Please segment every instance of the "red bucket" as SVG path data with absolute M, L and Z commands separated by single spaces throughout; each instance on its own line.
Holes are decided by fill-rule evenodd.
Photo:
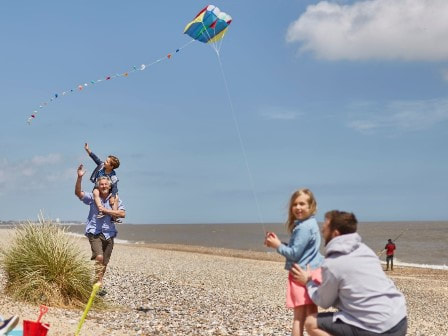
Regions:
M 51 325 L 38 322 L 26 320 L 24 320 L 23 323 L 23 336 L 46 336 L 48 332 L 50 326 Z
M 48 312 L 48 307 L 41 305 L 40 308 L 40 313 L 37 322 L 26 320 L 23 321 L 23 336 L 46 336 L 50 327 L 51 326 L 47 323 L 41 323 L 40 321 L 43 315 Z

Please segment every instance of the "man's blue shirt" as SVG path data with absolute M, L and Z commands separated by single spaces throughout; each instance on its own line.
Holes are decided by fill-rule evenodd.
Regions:
M 117 231 L 115 225 L 111 220 L 111 216 L 107 215 L 101 218 L 97 218 L 99 211 L 95 204 L 94 200 L 93 193 L 84 192 L 84 196 L 80 199 L 83 203 L 90 206 L 90 209 L 86 223 L 86 228 L 85 233 L 98 234 L 103 233 L 106 239 L 116 237 Z M 100 197 L 101 202 L 103 207 L 107 209 L 111 209 L 109 202 L 110 195 L 104 200 Z M 126 210 L 122 202 L 119 198 L 118 210 Z

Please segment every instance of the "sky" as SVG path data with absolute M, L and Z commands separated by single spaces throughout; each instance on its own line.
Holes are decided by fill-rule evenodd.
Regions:
M 74 194 L 77 166 L 83 163 L 88 175 L 96 167 L 84 150 L 84 142 L 102 159 L 112 154 L 120 158 L 121 164 L 117 170 L 119 193 L 126 207 L 125 223 L 146 224 L 171 223 L 265 223 L 286 221 L 289 197 L 295 189 L 306 187 L 314 191 L 318 204 L 318 221 L 330 209 L 353 211 L 361 221 L 447 220 L 448 182 L 447 174 L 448 102 L 448 19 L 448 0 L 386 0 L 352 1 L 267 0 L 217 1 L 212 3 L 234 18 L 217 52 L 208 45 L 195 41 L 183 33 L 184 27 L 207 3 L 189 0 L 113 1 L 17 1 L 0 2 L 1 79 L 0 186 L 0 220 L 36 220 L 40 211 L 49 219 L 84 221 L 89 210 Z M 141 69 L 142 64 L 149 65 L 145 69 L 76 90 L 78 86 L 134 69 Z M 92 183 L 84 177 L 82 190 L 91 191 Z M 36 109 L 38 113 L 29 126 L 26 121 Z M 73 94 L 60 94 L 74 88 Z

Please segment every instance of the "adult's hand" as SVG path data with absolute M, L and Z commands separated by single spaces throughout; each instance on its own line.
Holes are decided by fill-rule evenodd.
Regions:
M 102 205 L 101 204 L 98 208 L 98 211 L 104 214 L 109 214 L 108 211 L 108 209 Z
M 81 163 L 77 170 L 77 173 L 78 177 L 82 177 L 85 173 L 87 171 L 83 170 L 83 166 Z
M 81 188 L 82 178 L 85 173 L 84 169 L 83 171 L 83 166 L 82 164 L 78 166 L 77 173 L 77 179 L 75 185 L 75 194 L 77 197 L 81 199 L 83 196 L 84 198 L 84 193 Z
M 298 264 L 294 264 L 290 271 L 295 281 L 303 285 L 305 285 L 311 278 L 310 266 L 308 264 L 307 269 L 307 270 L 302 269 Z

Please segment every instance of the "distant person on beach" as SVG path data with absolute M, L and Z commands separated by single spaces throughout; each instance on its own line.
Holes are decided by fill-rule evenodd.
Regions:
M 112 194 L 109 200 L 111 206 L 114 210 L 118 210 L 118 178 L 115 171 L 120 165 L 120 161 L 116 156 L 110 155 L 107 158 L 104 162 L 95 155 L 90 149 L 87 143 L 85 143 L 84 147 L 89 156 L 97 165 L 95 169 L 92 173 L 90 178 L 91 182 L 95 184 L 97 180 L 100 176 L 106 176 L 110 178 L 112 182 L 112 188 L 111 192 Z M 93 190 L 93 193 L 96 206 L 99 208 L 101 204 L 99 193 L 96 185 Z M 104 215 L 100 210 L 97 217 L 101 219 Z M 121 222 L 118 218 L 113 218 L 114 221 Z
M 390 239 L 388 239 L 388 242 L 385 247 L 386 253 L 386 271 L 390 270 L 389 269 L 389 262 L 390 264 L 392 272 L 393 270 L 393 264 L 394 252 L 396 248 L 396 246 L 394 242 Z
M 321 274 L 320 267 L 323 261 L 323 257 L 319 251 L 321 242 L 321 238 L 317 222 L 314 216 L 317 210 L 317 204 L 313 194 L 309 189 L 300 189 L 292 194 L 289 205 L 288 218 L 286 223 L 288 231 L 291 235 L 290 239 L 288 244 L 282 243 L 274 232 L 267 232 L 264 245 L 276 249 L 278 253 L 282 255 L 286 258 L 285 269 L 289 271 L 295 262 L 304 267 L 309 264 L 311 268 L 310 274 L 315 281 L 319 283 L 321 279 Z M 317 307 L 309 297 L 305 286 L 294 281 L 290 272 L 288 276 L 286 299 L 286 307 L 294 309 L 294 316 L 292 334 L 294 336 L 302 336 L 304 331 L 304 324 L 306 317 L 317 312 Z
M 354 214 L 333 210 L 325 214 L 325 221 L 322 228 L 322 233 L 325 243 L 325 260 L 322 266 L 322 280 L 320 284 L 313 280 L 309 267 L 306 271 L 302 265 L 294 265 L 291 271 L 298 283 L 305 285 L 313 302 L 322 308 L 326 309 L 332 306 L 338 308 L 338 312 L 331 312 L 315 313 L 308 316 L 305 322 L 305 327 L 310 336 L 324 336 L 328 335 L 339 336 L 354 335 L 371 336 L 376 335 L 405 336 L 407 329 L 407 315 L 405 298 L 383 271 L 378 256 L 362 242 L 357 230 L 357 220 Z
M 124 218 L 126 214 L 124 206 L 120 198 L 118 201 L 117 210 L 112 209 L 109 200 L 111 196 L 112 181 L 106 176 L 99 176 L 96 183 L 96 189 L 98 190 L 101 203 L 99 207 L 95 204 L 93 193 L 83 192 L 81 186 L 83 177 L 85 173 L 82 163 L 77 170 L 77 178 L 75 186 L 75 195 L 85 204 L 90 206 L 90 209 L 87 220 L 85 233 L 88 238 L 91 247 L 92 255 L 91 260 L 96 260 L 96 277 L 95 282 L 102 284 L 105 271 L 111 256 L 117 231 L 114 222 L 110 219 L 113 217 Z M 105 215 L 99 219 L 97 215 L 100 210 Z

